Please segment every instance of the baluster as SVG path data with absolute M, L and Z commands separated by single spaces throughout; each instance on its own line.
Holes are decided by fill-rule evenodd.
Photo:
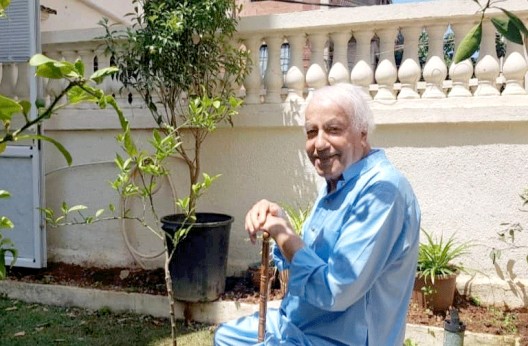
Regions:
M 351 72 L 351 83 L 360 86 L 364 90 L 367 95 L 370 95 L 369 90 L 369 86 L 373 81 L 374 75 L 371 58 L 371 41 L 374 34 L 373 31 L 362 31 L 358 32 L 354 32 L 353 35 L 356 41 L 356 57 L 354 66 Z
M 280 49 L 283 42 L 284 41 L 282 36 L 273 36 L 265 38 L 268 49 L 268 62 L 266 72 L 264 78 L 264 83 L 266 90 L 265 103 L 282 103 L 281 94 L 281 89 L 283 85 L 283 76 L 280 64 Z
M 500 70 L 500 66 L 496 57 L 495 38 L 495 30 L 493 26 L 490 22 L 486 21 L 483 25 L 482 39 L 478 61 L 475 68 L 475 74 L 478 79 L 478 86 L 474 96 L 498 96 L 500 94 L 496 87 L 496 78 L 498 77 Z
M 15 92 L 16 74 L 15 63 L 2 63 L 2 79 L 0 83 L 0 94 L 4 95 L 8 97 L 13 97 Z
M 332 85 L 338 83 L 350 83 L 350 72 L 348 68 L 348 59 L 347 55 L 348 49 L 348 42 L 351 38 L 351 34 L 347 31 L 345 32 L 337 32 L 330 35 L 334 45 L 333 60 L 333 64 L 330 70 L 328 78 L 330 84 Z
M 327 75 L 324 66 L 325 66 L 324 57 L 324 50 L 328 35 L 323 33 L 317 33 L 308 35 L 311 45 L 311 64 L 306 74 L 306 83 L 308 87 L 309 94 L 306 99 L 310 98 L 311 94 L 314 90 L 322 87 L 327 84 Z
M 397 79 L 397 71 L 395 66 L 394 51 L 394 44 L 397 33 L 397 29 L 393 28 L 379 30 L 378 34 L 380 41 L 380 62 L 375 71 L 375 79 L 378 85 L 378 91 L 374 98 L 376 100 L 395 100 L 394 91 L 394 84 Z
M 260 37 L 251 37 L 244 40 L 244 43 L 250 54 L 250 58 L 253 63 L 253 67 L 251 71 L 245 79 L 244 83 L 244 87 L 246 92 L 245 101 L 243 101 L 247 104 L 258 104 L 261 102 L 260 98 L 261 78 L 261 74 L 259 60 L 259 49 L 262 43 Z
M 505 60 L 503 66 L 503 74 L 506 80 L 506 85 L 501 95 L 525 95 L 526 91 L 523 87 L 524 78 L 528 68 L 526 60 L 524 56 L 524 50 L 523 46 L 510 41 L 507 41 L 507 51 Z
M 25 99 L 29 98 L 30 87 L 29 80 L 29 70 L 30 68 L 29 63 L 16 63 L 17 70 L 17 74 L 16 85 L 14 92 L 15 97 L 19 100 Z
M 105 69 L 103 68 L 108 68 L 110 65 L 110 57 L 106 55 L 101 51 L 97 51 L 99 52 L 96 52 L 98 65 L 98 70 Z M 105 78 L 99 87 L 106 93 L 104 94 L 108 94 L 111 87 L 112 79 L 116 78 L 116 74 L 113 75 L 107 78 Z
M 285 78 L 285 84 L 288 89 L 288 95 L 286 101 L 288 102 L 294 100 L 302 99 L 305 80 L 303 64 L 303 51 L 306 41 L 305 34 L 300 35 L 292 35 L 287 37 L 290 47 L 291 62 Z
M 426 88 L 421 98 L 445 98 L 446 96 L 443 90 L 443 83 L 447 76 L 447 68 L 443 56 L 443 39 L 445 31 L 445 25 L 433 25 L 427 27 L 427 30 L 429 38 L 429 56 L 423 70 L 423 77 L 426 82 Z
M 473 62 L 469 58 L 456 64 L 452 63 L 449 70 L 449 74 L 452 81 L 452 88 L 447 97 L 471 97 L 472 95 L 469 89 L 469 81 L 473 74 Z M 471 28 L 474 25 L 470 23 L 469 24 L 463 23 L 465 24 L 452 24 L 452 28 L 455 38 L 455 51 L 456 51 L 460 42 L 464 36 Z
M 71 50 L 62 50 L 61 53 L 65 61 L 67 61 L 71 63 L 73 63 L 80 57 L 78 53 L 78 52 Z
M 109 93 L 113 95 L 119 102 L 126 104 L 128 100 L 123 100 L 123 96 L 121 94 L 121 89 L 123 85 L 123 84 L 119 79 L 116 73 L 109 78 L 108 77 L 106 86 L 107 90 L 107 93 Z M 116 66 L 115 65 L 114 58 L 111 56 L 105 58 L 104 67 Z
M 401 83 L 401 89 L 397 99 L 415 99 L 420 98 L 419 94 L 416 91 L 416 86 L 420 77 L 421 69 L 418 62 L 419 58 L 418 55 L 419 37 L 422 31 L 422 27 L 407 27 L 400 29 L 404 37 L 404 51 L 402 59 L 402 63 L 399 68 L 398 77 Z

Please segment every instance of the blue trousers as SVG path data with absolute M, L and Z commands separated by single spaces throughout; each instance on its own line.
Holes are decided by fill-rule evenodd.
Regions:
M 277 309 L 268 309 L 266 317 L 266 332 L 264 342 L 258 343 L 258 313 L 221 324 L 216 331 L 214 337 L 214 346 L 234 346 L 257 345 L 287 345 L 310 346 L 312 344 L 301 331 L 286 321 L 282 317 Z

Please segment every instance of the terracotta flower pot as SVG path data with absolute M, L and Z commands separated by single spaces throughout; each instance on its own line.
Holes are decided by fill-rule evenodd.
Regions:
M 454 297 L 456 289 L 456 278 L 458 274 L 444 275 L 436 276 L 433 285 L 428 278 L 416 276 L 412 296 L 412 301 L 422 307 L 429 308 L 434 311 L 444 311 L 449 309 L 449 307 L 453 305 Z

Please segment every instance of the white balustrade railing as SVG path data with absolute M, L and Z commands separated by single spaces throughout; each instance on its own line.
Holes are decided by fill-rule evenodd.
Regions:
M 238 38 L 249 52 L 253 63 L 252 72 L 246 77 L 241 90 L 247 104 L 278 104 L 286 101 L 306 99 L 311 91 L 325 85 L 343 82 L 350 82 L 361 86 L 376 100 L 429 99 L 515 95 L 526 95 L 525 76 L 528 69 L 524 47 L 510 42 L 505 43 L 505 57 L 498 57 L 496 32 L 488 17 L 484 20 L 481 50 L 474 60 L 469 59 L 455 65 L 446 60 L 458 46 L 461 39 L 480 18 L 473 0 L 443 0 L 416 4 L 360 7 L 241 18 L 238 30 Z M 94 39 L 78 40 L 71 34 L 43 33 L 43 53 L 55 59 L 75 60 L 80 57 L 85 63 L 87 76 L 96 69 L 111 66 L 111 58 L 104 55 L 100 43 Z M 0 64 L 0 93 L 24 98 L 27 82 L 27 64 Z M 102 87 L 106 92 L 120 95 L 122 103 L 134 103 L 137 98 L 131 90 L 123 91 L 121 82 L 114 78 L 105 81 Z M 528 19 L 528 3 L 524 0 L 508 0 L 500 3 L 524 19 Z M 51 80 L 42 82 L 42 89 L 48 101 L 64 87 L 64 82 Z M 101 35 L 100 29 L 94 29 L 91 36 L 85 32 L 83 37 L 96 37 Z M 267 54 L 259 54 L 261 47 L 265 47 Z M 261 57 L 266 59 L 265 63 L 260 61 Z

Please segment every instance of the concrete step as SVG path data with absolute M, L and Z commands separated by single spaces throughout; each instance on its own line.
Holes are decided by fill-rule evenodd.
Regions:
M 130 312 L 158 317 L 169 318 L 168 297 L 162 296 L 83 288 L 67 286 L 25 283 L 16 281 L 6 280 L 0 282 L 0 293 L 12 299 L 17 299 L 25 302 L 59 306 L 72 306 L 96 310 L 106 307 L 115 312 Z M 213 324 L 217 324 L 251 314 L 258 311 L 258 304 L 254 304 L 232 301 L 217 301 L 205 303 L 190 303 L 176 302 L 176 319 L 184 319 L 184 311 L 187 307 L 194 321 Z M 406 338 L 411 339 L 416 345 L 443 346 L 443 329 L 436 327 L 408 324 L 406 330 Z M 500 336 L 465 332 L 464 345 L 469 346 L 520 346 L 520 338 L 513 336 Z M 281 301 L 269 301 L 267 307 L 278 308 Z

